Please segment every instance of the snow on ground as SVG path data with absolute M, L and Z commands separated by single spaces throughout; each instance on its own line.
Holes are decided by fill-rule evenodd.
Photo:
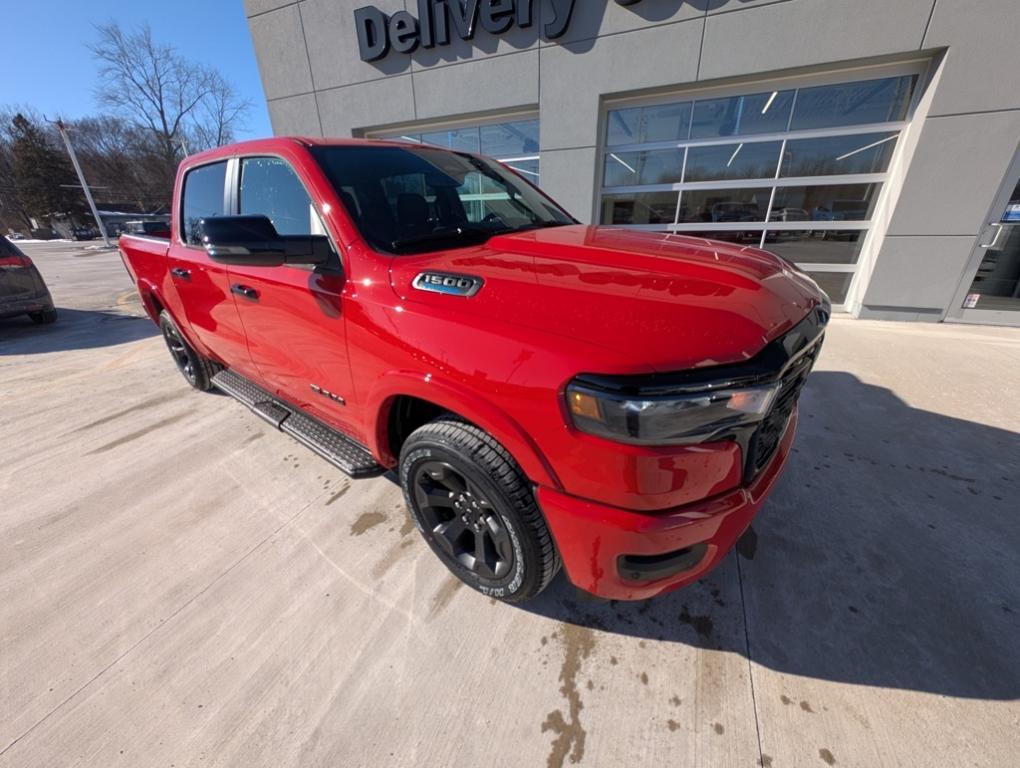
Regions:
M 11 242 L 22 244 L 27 243 L 66 243 L 73 242 L 69 239 L 42 239 L 20 238 L 13 239 L 8 237 Z

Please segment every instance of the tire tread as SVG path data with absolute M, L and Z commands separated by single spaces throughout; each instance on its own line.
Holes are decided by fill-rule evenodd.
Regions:
M 190 385 L 198 391 L 208 391 L 213 388 L 212 378 L 221 369 L 219 365 L 206 358 L 193 349 L 185 338 L 169 313 L 164 309 L 159 314 L 160 325 L 167 323 L 173 327 L 192 356 L 196 374 L 196 381 L 193 383 L 189 381 Z
M 527 527 L 527 532 L 537 545 L 541 566 L 540 575 L 535 585 L 525 593 L 519 593 L 508 599 L 508 602 L 521 602 L 537 595 L 547 587 L 561 567 L 561 559 L 544 517 L 536 502 L 530 483 L 510 453 L 492 435 L 456 414 L 446 413 L 419 428 L 408 439 L 406 445 L 420 439 L 429 439 L 461 447 L 480 467 L 487 470 L 493 479 L 509 497 L 515 509 Z

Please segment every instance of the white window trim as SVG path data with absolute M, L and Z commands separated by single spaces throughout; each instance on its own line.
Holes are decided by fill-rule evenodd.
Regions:
M 888 179 L 888 173 L 874 174 L 840 175 L 821 176 L 744 179 L 728 179 L 716 181 L 708 181 L 647 185 L 633 185 L 613 187 L 603 187 L 603 194 L 631 194 L 643 192 L 695 191 L 704 190 L 787 187 L 864 185 L 885 183 Z
M 527 110 L 504 112 L 479 116 L 464 115 L 454 118 L 427 121 L 400 123 L 374 127 L 360 132 L 363 138 L 382 140 L 395 137 L 401 133 L 425 133 L 476 127 L 528 120 L 539 120 L 539 112 L 534 109 Z
M 893 133 L 900 132 L 908 125 L 908 121 L 895 121 L 886 123 L 861 124 L 840 129 L 827 128 L 767 133 L 675 141 L 666 141 L 637 144 L 606 145 L 606 151 L 614 153 L 638 151 L 651 151 L 703 146 L 720 146 L 742 144 L 775 142 L 790 139 L 794 140 L 877 133 Z M 618 108 L 611 106 L 609 112 Z
M 401 140 L 403 134 L 421 134 L 481 127 L 532 120 L 539 121 L 539 113 L 533 110 L 516 112 L 507 112 L 472 118 L 468 117 L 437 121 L 401 124 L 376 128 L 362 132 L 363 138 L 382 140 Z M 531 161 L 540 161 L 540 153 L 533 153 L 522 156 L 492 156 L 498 161 L 504 163 Z M 410 140 L 410 136 L 403 139 Z

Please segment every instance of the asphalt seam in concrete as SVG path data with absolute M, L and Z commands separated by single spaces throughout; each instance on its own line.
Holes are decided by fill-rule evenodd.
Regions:
M 740 554 L 735 550 L 731 553 L 735 560 L 741 600 L 741 610 L 743 622 L 745 641 L 745 653 L 748 665 L 749 683 L 759 755 L 759 765 L 765 765 L 764 756 L 754 681 L 752 656 L 750 647 L 748 623 L 742 571 L 740 563 Z
M 117 665 L 159 630 L 165 627 L 187 608 L 240 565 L 249 557 L 293 523 L 306 511 L 318 501 L 322 494 L 318 496 L 285 521 L 246 552 L 238 559 L 164 619 L 119 656 L 78 688 L 0 751 L 0 758 L 17 744 L 110 670 Z

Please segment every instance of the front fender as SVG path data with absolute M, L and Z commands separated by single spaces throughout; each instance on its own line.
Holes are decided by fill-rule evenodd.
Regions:
M 369 436 L 369 449 L 387 465 L 394 465 L 397 460 L 389 446 L 388 423 L 391 407 L 399 396 L 415 397 L 455 413 L 488 432 L 509 451 L 526 475 L 533 483 L 558 488 L 562 487 L 552 468 L 531 436 L 510 416 L 483 398 L 464 388 L 430 375 L 409 371 L 392 371 L 382 376 L 366 400 L 367 411 L 375 420 L 366 431 Z

